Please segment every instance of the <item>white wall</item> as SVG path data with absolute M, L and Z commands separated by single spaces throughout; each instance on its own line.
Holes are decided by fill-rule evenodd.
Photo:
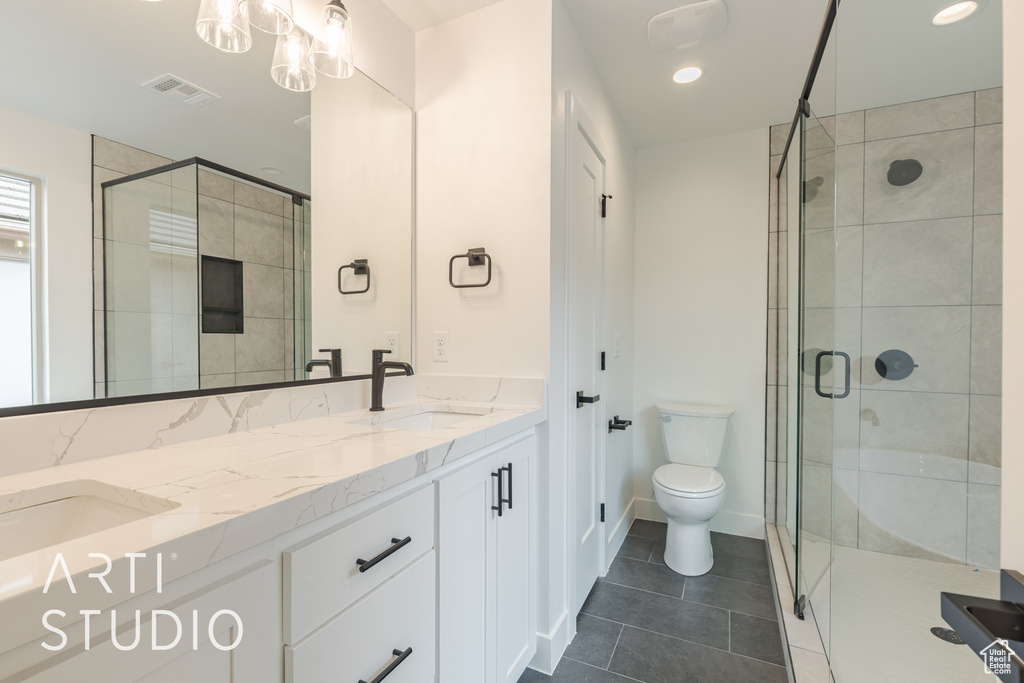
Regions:
M 417 171 L 417 373 L 545 377 L 548 372 L 548 300 L 549 286 L 551 29 L 550 0 L 507 0 L 416 33 Z M 493 257 L 493 282 L 486 288 L 454 290 L 448 283 L 449 258 L 481 246 Z M 444 364 L 431 360 L 432 332 L 448 331 L 450 340 L 450 361 Z M 458 264 L 454 273 L 462 282 L 481 276 Z
M 352 21 L 353 41 L 353 60 L 356 67 L 411 107 L 415 106 L 415 40 L 413 31 L 408 27 L 380 0 L 346 0 L 345 5 Z M 320 22 L 325 0 L 296 0 L 293 4 L 296 21 L 304 28 L 315 34 L 320 31 Z
M 0 138 L 0 168 L 41 179 L 45 251 L 44 274 L 46 359 L 49 381 L 48 402 L 79 400 L 93 395 L 92 310 L 92 264 L 93 258 L 91 184 L 92 156 L 90 135 L 9 109 L 0 107 L 0 130 L 6 131 Z
M 1006 191 L 1004 195 L 1003 266 L 1003 387 L 1015 387 L 1024 382 L 1024 360 L 1018 352 L 1024 345 L 1024 270 L 1019 266 L 1024 260 L 1024 197 L 1020 192 Z M 1002 442 L 1001 567 L 1024 572 L 1024 536 L 1020 532 L 1019 520 L 1024 519 L 1024 497 L 1020 494 L 1024 486 L 1024 423 L 1019 419 L 1024 407 L 1024 397 L 1013 391 L 1007 391 L 1003 397 Z M 1024 29 L 1024 2 L 1003 2 L 1004 53 L 1003 130 L 1004 188 L 1018 188 L 1024 186 L 1024 44 L 1018 39 Z
M 735 408 L 721 468 L 728 489 L 722 510 L 711 523 L 714 530 L 760 538 L 764 531 L 764 436 L 766 352 L 767 240 L 768 179 L 763 170 L 768 143 L 768 128 L 714 138 L 641 150 L 637 153 L 636 270 L 636 345 L 634 461 L 637 515 L 654 519 L 663 513 L 653 501 L 652 472 L 666 460 L 656 406 L 661 401 L 721 405 Z
M 315 357 L 327 357 L 318 348 L 342 348 L 345 375 L 369 373 L 372 348 L 385 348 L 385 331 L 400 333 L 400 349 L 387 360 L 412 361 L 412 302 L 413 142 L 413 111 L 364 75 L 358 73 L 346 80 L 322 79 L 312 96 L 312 244 L 312 349 Z M 343 295 L 338 292 L 338 268 L 360 258 L 368 259 L 371 271 L 370 290 L 364 294 Z M 350 268 L 343 283 L 347 290 L 364 288 L 365 276 L 353 276 Z M 326 371 L 318 371 L 312 376 L 327 376 Z

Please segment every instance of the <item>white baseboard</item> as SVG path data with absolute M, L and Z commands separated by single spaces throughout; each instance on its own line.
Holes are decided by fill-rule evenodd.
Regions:
M 621 547 L 636 516 L 635 511 L 635 498 L 627 507 L 623 514 L 617 522 L 612 530 L 608 535 L 605 556 L 607 565 L 609 566 Z
M 711 529 L 718 532 L 760 539 L 764 539 L 765 520 L 763 515 L 754 515 L 723 510 L 712 519 Z M 667 522 L 665 514 L 655 500 L 636 498 L 635 503 L 635 518 L 661 522 Z
M 638 519 L 661 522 L 663 523 L 667 521 L 666 515 L 655 500 L 638 498 L 634 499 L 635 517 Z
M 562 614 L 555 627 L 550 634 L 537 633 L 537 650 L 528 667 L 548 675 L 552 675 L 557 665 L 568 646 L 570 638 L 568 612 L 566 609 Z

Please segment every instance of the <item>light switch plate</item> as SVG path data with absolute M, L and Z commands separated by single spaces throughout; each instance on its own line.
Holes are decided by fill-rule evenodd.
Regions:
M 621 351 L 621 339 L 620 335 L 613 335 L 613 357 L 617 358 L 620 357 Z
M 436 362 L 449 362 L 450 357 L 449 352 L 449 333 L 446 331 L 435 331 L 433 334 L 433 360 Z

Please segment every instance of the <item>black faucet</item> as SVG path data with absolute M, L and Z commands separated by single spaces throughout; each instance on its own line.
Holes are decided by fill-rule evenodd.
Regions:
M 337 349 L 320 349 L 320 353 L 331 353 L 331 359 L 316 359 L 308 361 L 305 367 L 305 371 L 309 374 L 315 366 L 325 366 L 329 369 L 331 378 L 338 378 L 342 377 L 342 371 L 341 348 Z
M 414 375 L 412 366 L 406 362 L 388 361 L 383 361 L 383 354 L 392 352 L 388 350 L 374 349 L 372 353 L 371 384 L 371 406 L 368 410 L 376 412 L 383 411 L 382 396 L 386 369 L 392 369 L 403 370 L 405 375 Z

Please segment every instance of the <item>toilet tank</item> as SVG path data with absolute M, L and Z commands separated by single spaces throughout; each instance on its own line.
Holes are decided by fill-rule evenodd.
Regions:
M 665 445 L 669 462 L 713 468 L 720 465 L 729 419 L 735 410 L 725 407 L 689 404 L 663 403 L 658 406 Z

